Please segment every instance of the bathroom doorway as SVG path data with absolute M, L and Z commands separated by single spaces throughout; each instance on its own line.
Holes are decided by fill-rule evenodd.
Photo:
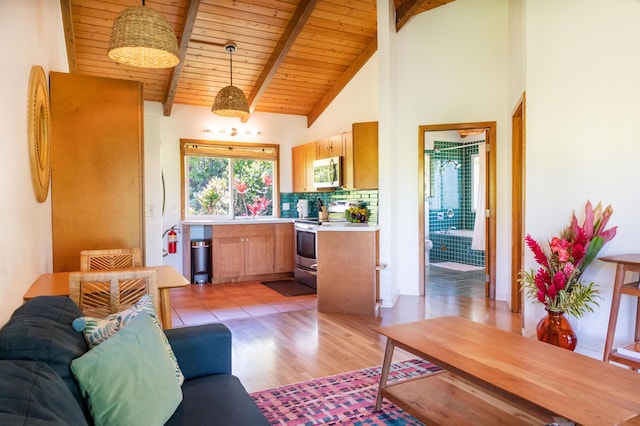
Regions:
M 419 126 L 419 229 L 422 236 L 419 246 L 421 292 L 436 292 L 441 295 L 462 296 L 483 296 L 495 301 L 495 293 L 496 175 L 496 122 L 465 123 Z M 436 262 L 437 266 L 430 265 L 429 258 Z

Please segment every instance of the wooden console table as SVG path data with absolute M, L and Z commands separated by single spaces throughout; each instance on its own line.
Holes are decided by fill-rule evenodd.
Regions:
M 637 309 L 635 329 L 635 342 L 640 341 L 640 294 L 639 281 L 625 283 L 625 277 L 627 272 L 636 273 L 640 273 L 640 254 L 624 254 L 598 258 L 602 261 L 616 264 L 616 272 L 613 291 L 610 315 L 605 343 L 603 361 L 613 361 L 636 369 L 640 369 L 640 360 L 629 357 L 619 353 L 613 347 L 613 345 L 619 310 L 621 297 L 622 294 L 636 297 L 636 303 Z
M 159 314 L 164 328 L 167 329 L 172 328 L 172 322 L 169 289 L 176 287 L 182 287 L 191 283 L 177 271 L 173 267 L 165 265 L 166 266 L 154 266 L 135 269 L 156 269 L 160 308 Z M 23 296 L 24 301 L 39 296 L 45 295 L 64 296 L 69 296 L 69 276 L 70 272 L 54 272 L 40 275 Z
M 585 425 L 639 424 L 640 402 L 638 395 L 640 380 L 638 373 L 598 360 L 509 332 L 459 317 L 443 317 L 416 322 L 378 328 L 375 330 L 386 336 L 387 341 L 376 408 L 380 409 L 383 396 L 393 402 L 427 424 L 550 424 L 554 415 Z M 443 367 L 442 372 L 389 384 L 387 379 L 395 346 Z

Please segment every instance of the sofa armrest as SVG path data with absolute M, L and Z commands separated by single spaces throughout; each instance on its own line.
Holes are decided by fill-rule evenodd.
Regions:
M 190 379 L 213 374 L 231 374 L 231 331 L 224 325 L 219 323 L 209 324 L 164 330 L 170 344 L 176 356 L 179 365 L 186 379 Z

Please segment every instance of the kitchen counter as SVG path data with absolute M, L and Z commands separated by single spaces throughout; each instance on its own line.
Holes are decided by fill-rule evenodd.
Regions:
M 343 223 L 339 226 L 319 226 L 317 234 L 317 312 L 325 312 L 370 315 L 376 315 L 379 296 L 378 280 L 379 270 L 379 234 L 378 227 L 365 224 Z
M 182 225 L 196 226 L 201 225 L 244 225 L 259 224 L 282 223 L 291 223 L 295 220 L 292 218 L 257 218 L 255 219 L 248 218 L 244 219 L 235 219 L 213 220 L 187 220 L 181 221 Z
M 337 222 L 325 222 L 317 228 L 318 232 L 322 231 L 345 232 L 368 232 L 380 230 L 379 229 L 378 225 L 366 223 Z

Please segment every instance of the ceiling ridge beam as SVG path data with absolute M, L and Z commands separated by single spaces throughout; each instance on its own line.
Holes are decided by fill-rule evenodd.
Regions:
M 253 111 L 275 75 L 295 41 L 299 34 L 301 32 L 319 0 L 302 0 L 293 15 L 283 34 L 257 80 L 252 91 L 249 96 L 248 101 L 250 105 L 250 111 Z
M 427 0 L 405 0 L 396 10 L 396 32 L 398 32 L 409 20 L 423 5 Z
M 164 116 L 170 116 L 174 102 L 179 82 L 183 67 L 187 49 L 189 44 L 194 27 L 198 10 L 200 4 L 200 0 L 190 0 L 187 14 L 180 41 L 179 54 L 180 61 L 179 61 L 178 65 L 171 70 L 167 87 L 165 99 L 163 103 L 163 108 Z
M 67 54 L 67 58 L 69 70 L 70 73 L 77 73 L 78 69 L 77 68 L 76 53 L 74 41 L 75 40 L 71 4 L 71 0 L 60 0 L 61 9 Z
M 373 55 L 377 50 L 377 35 L 375 35 L 358 57 L 353 61 L 347 69 L 317 104 L 307 116 L 307 127 L 310 127 L 351 80 Z

